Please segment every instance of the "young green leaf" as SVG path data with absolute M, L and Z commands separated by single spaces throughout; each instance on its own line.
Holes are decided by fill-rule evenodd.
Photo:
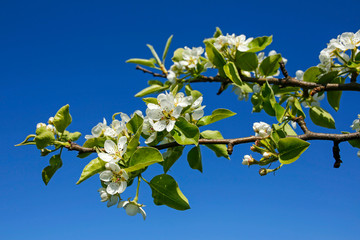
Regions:
M 202 160 L 200 146 L 195 146 L 189 151 L 187 156 L 187 160 L 189 164 L 192 169 L 196 169 L 200 171 L 201 172 L 203 171 L 202 166 Z
M 58 132 L 63 133 L 65 129 L 69 126 L 72 121 L 72 118 L 69 112 L 69 106 L 68 104 L 60 108 L 54 117 L 54 122 L 53 120 L 54 125 Z
M 165 46 L 162 58 L 163 64 L 165 61 L 165 59 L 167 55 L 169 49 L 173 36 L 172 34 L 168 39 Z
M 227 148 L 225 144 L 205 144 L 205 146 L 212 150 L 216 155 L 218 157 L 224 157 L 228 159 L 230 159 L 229 155 L 228 154 Z M 215 131 L 207 130 L 200 133 L 200 136 L 205 139 L 223 139 L 223 137 L 219 131 Z
M 156 60 L 152 58 L 151 59 L 147 59 L 131 58 L 133 59 L 129 59 L 125 62 L 128 63 L 132 63 L 145 66 L 153 68 L 155 68 L 155 66 Z
M 216 38 L 222 35 L 223 35 L 222 32 L 219 27 L 216 27 L 216 30 L 213 36 L 213 38 Z
M 153 84 L 146 88 L 142 90 L 135 94 L 135 97 L 141 97 L 154 93 L 160 92 L 168 89 L 170 87 L 166 86 L 165 86 Z
M 177 160 L 181 157 L 184 147 L 185 146 L 178 146 L 176 147 L 168 148 L 167 151 L 162 154 L 163 156 L 164 161 L 162 165 L 163 165 L 163 169 L 165 173 L 170 169 Z
M 277 54 L 266 57 L 263 61 L 262 61 L 259 68 L 261 75 L 266 76 L 270 76 L 275 75 L 278 70 L 280 66 L 279 62 L 282 60 L 280 59 L 282 59 L 280 54 Z
M 125 169 L 127 173 L 128 172 L 131 172 L 139 170 L 144 168 L 155 163 L 163 162 L 163 158 L 160 152 L 156 148 L 150 147 L 141 147 L 136 150 L 132 155 L 129 162 L 129 167 Z
M 165 174 L 160 175 L 156 176 L 151 180 L 149 184 L 152 190 L 152 196 L 156 205 L 165 205 L 174 209 L 179 210 L 185 210 L 190 209 L 189 203 L 187 198 L 183 194 L 180 189 L 176 181 L 169 175 Z
M 256 52 L 264 50 L 266 47 L 272 43 L 272 36 L 264 36 L 262 37 L 258 37 L 252 40 L 248 45 L 249 49 L 248 52 Z
M 321 72 L 320 68 L 316 67 L 311 67 L 305 71 L 303 78 L 304 81 L 309 82 L 316 82 L 318 81 L 318 77 L 321 73 Z
M 36 135 L 34 139 L 35 142 L 38 149 L 42 149 L 54 143 L 55 139 L 54 133 L 53 132 L 46 129 L 46 127 L 41 127 L 36 130 Z
M 223 119 L 236 115 L 237 114 L 227 109 L 215 109 L 210 116 L 205 116 L 198 120 L 200 121 L 197 122 L 197 126 L 205 126 Z
M 42 176 L 43 182 L 47 185 L 57 170 L 61 168 L 62 166 L 62 161 L 59 154 L 51 157 L 49 161 L 50 165 L 44 168 L 42 172 Z
M 289 164 L 295 162 L 308 147 L 311 144 L 301 139 L 290 137 L 286 138 L 283 138 L 278 141 L 279 161 L 284 164 Z
M 199 136 L 200 136 L 199 129 L 196 125 L 190 123 L 183 117 L 181 117 L 176 121 L 174 129 L 170 133 L 175 140 L 175 141 L 181 145 L 189 145 L 193 144 L 197 145 L 198 144 Z
M 182 59 L 183 61 L 183 54 L 182 56 L 184 49 L 185 48 L 179 48 L 175 50 L 174 53 L 173 58 L 172 56 L 172 61 L 177 62 L 181 61 Z
M 107 163 L 98 158 L 94 158 L 96 159 L 91 160 L 84 168 L 78 181 L 76 184 L 79 184 L 92 176 L 96 174 L 105 170 L 106 170 L 105 165 Z
M 315 106 L 310 108 L 309 113 L 311 119 L 313 123 L 319 126 L 320 126 L 328 128 L 335 129 L 335 121 L 331 115 L 331 114 L 326 111 L 320 107 Z
M 158 64 L 160 67 L 161 63 L 160 59 L 152 45 L 149 44 L 145 45 L 149 48 L 153 55 L 155 59 L 157 64 Z
M 220 52 L 215 48 L 213 44 L 208 41 L 204 41 L 206 47 L 206 51 L 208 58 L 212 64 L 216 66 L 217 68 L 222 70 L 223 66 L 227 63 L 226 62 L 224 58 Z
M 238 72 L 236 67 L 234 63 L 232 62 L 228 62 L 227 64 L 223 66 L 223 69 L 227 77 L 237 85 L 242 85 L 243 83 Z
M 237 51 L 235 57 L 235 61 L 236 67 L 240 68 L 241 70 L 248 71 L 254 71 L 257 69 L 258 65 L 258 58 L 256 54 L 252 52 L 243 52 Z
M 327 94 L 327 99 L 332 108 L 336 111 L 338 111 L 340 106 L 340 101 L 342 93 L 342 91 L 328 91 Z M 336 78 L 331 82 L 336 83 L 343 83 L 345 82 L 345 78 L 337 77 L 339 78 Z

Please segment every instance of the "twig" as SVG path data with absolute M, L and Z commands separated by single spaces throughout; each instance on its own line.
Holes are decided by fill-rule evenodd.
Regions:
M 279 63 L 280 65 L 280 69 L 282 73 L 285 78 L 286 79 L 287 79 L 291 78 L 288 73 L 285 67 L 285 64 L 283 60 L 282 59 Z
M 156 73 L 141 67 L 138 65 L 136 67 L 137 70 L 140 70 L 144 72 L 145 73 L 147 73 L 153 75 L 155 77 L 159 77 L 166 78 L 166 76 L 167 75 L 163 74 Z
M 333 149 L 333 156 L 335 160 L 334 167 L 335 168 L 339 168 L 342 162 L 342 160 L 340 158 L 340 153 L 339 142 L 335 141 L 334 140 L 334 145 L 332 151 Z

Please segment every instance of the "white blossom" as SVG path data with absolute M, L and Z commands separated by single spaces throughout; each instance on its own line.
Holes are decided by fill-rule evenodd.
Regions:
M 167 78 L 171 84 L 177 83 L 176 82 L 176 76 L 175 72 L 170 70 L 169 72 L 168 70 Z
M 88 139 L 100 137 L 100 136 L 105 130 L 107 126 L 107 123 L 105 118 L 103 118 L 103 122 L 102 123 L 98 123 L 97 125 L 92 128 L 91 133 L 93 135 L 87 135 L 86 134 L 85 139 L 89 140 Z
M 255 93 L 259 93 L 261 90 L 261 86 L 258 84 L 254 84 L 253 87 L 253 92 Z
M 48 120 L 48 124 L 54 125 L 54 117 L 50 117 Z
M 48 126 L 44 123 L 39 123 L 36 125 L 36 129 L 43 127 L 44 127 Z
M 241 100 L 239 101 L 243 100 L 247 101 L 249 97 L 249 94 L 241 89 L 241 88 L 234 84 L 232 84 L 233 86 L 232 91 L 238 96 L 238 100 Z
M 358 117 L 359 118 L 354 120 L 352 125 L 350 127 L 357 132 L 360 132 L 360 115 L 359 113 Z
M 106 186 L 107 184 L 106 191 L 109 195 L 113 195 L 120 194 L 125 191 L 125 190 L 127 186 L 128 175 L 125 170 L 120 168 L 118 164 L 113 162 L 108 162 L 105 166 L 107 170 L 104 171 L 100 173 L 100 179 Z
M 187 47 L 184 47 L 184 50 L 182 54 L 183 60 L 179 63 L 183 66 L 185 66 L 191 69 L 194 68 L 195 68 L 199 61 L 199 57 L 204 53 L 204 49 L 201 47 L 194 47 L 191 49 Z
M 357 153 L 357 155 L 360 159 L 360 149 Z
M 119 195 L 111 195 L 107 193 L 106 188 L 101 188 L 97 191 L 99 192 L 101 198 L 101 202 L 105 202 L 108 201 L 107 203 L 107 207 L 109 207 L 113 206 L 117 204 L 119 200 Z
M 265 157 L 266 159 L 271 157 L 271 153 L 269 152 L 264 152 L 263 155 L 264 159 Z
M 130 201 L 120 201 L 118 205 L 118 208 L 124 208 L 126 211 L 127 215 L 132 216 L 134 216 L 139 213 L 142 215 L 144 220 L 146 219 L 146 214 L 142 207 L 144 207 L 144 205 L 141 205 L 137 203 Z
M 245 155 L 242 162 L 243 165 L 246 165 L 250 166 L 254 161 L 254 160 L 251 155 Z
M 304 73 L 302 70 L 297 70 L 295 74 L 297 76 L 295 78 L 300 81 L 304 80 L 303 79 Z
M 106 162 L 116 162 L 120 160 L 125 152 L 127 148 L 127 137 L 125 136 L 123 136 L 118 139 L 117 145 L 111 140 L 106 140 L 104 144 L 104 148 L 106 153 L 102 152 L 98 153 L 98 157 L 102 160 Z
M 255 122 L 253 125 L 253 129 L 255 133 L 255 136 L 259 136 L 265 138 L 263 137 L 268 137 L 270 135 L 272 128 L 271 130 L 271 126 L 264 122 Z

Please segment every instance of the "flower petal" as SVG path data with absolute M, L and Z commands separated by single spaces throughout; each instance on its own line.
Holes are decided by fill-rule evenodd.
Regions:
M 169 132 L 174 128 L 175 124 L 176 121 L 174 120 L 169 120 L 169 121 L 166 127 L 166 130 Z
M 98 153 L 98 157 L 102 160 L 106 162 L 114 162 L 116 161 L 112 155 L 105 153 Z
M 117 147 L 118 145 L 118 150 L 120 150 L 120 151 L 124 149 L 124 147 L 127 142 L 127 137 L 125 136 L 123 136 L 118 139 L 118 143 Z
M 107 153 L 111 154 L 115 154 L 117 149 L 116 148 L 116 144 L 111 140 L 106 140 L 104 144 L 104 148 Z
M 113 175 L 112 171 L 108 170 L 104 170 L 106 171 L 101 172 L 99 177 L 101 178 L 99 179 L 105 182 L 110 182 L 113 176 Z
M 117 195 L 112 195 L 114 196 L 111 196 L 107 204 L 107 208 L 108 207 L 114 206 L 118 202 L 119 198 Z
M 118 183 L 112 182 L 107 186 L 106 190 L 108 194 L 113 195 L 117 194 L 119 189 L 120 189 L 120 185 Z
M 166 121 L 167 120 L 161 120 L 157 122 L 152 125 L 155 131 L 160 132 L 164 130 L 165 130 L 166 126 L 167 126 Z
M 144 221 L 146 218 L 146 213 L 141 206 L 140 208 L 139 206 L 139 211 L 143 217 Z

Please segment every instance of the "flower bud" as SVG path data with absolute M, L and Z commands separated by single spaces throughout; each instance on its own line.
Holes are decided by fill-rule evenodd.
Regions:
M 263 168 L 262 167 L 259 171 L 260 176 L 264 176 L 267 175 L 268 171 L 267 173 L 267 169 Z
M 46 127 L 46 124 L 44 123 L 38 123 L 36 127 L 37 129 L 42 127 Z
M 256 160 L 250 155 L 245 155 L 242 162 L 243 165 L 247 165 L 249 166 L 256 163 Z
M 269 152 L 264 152 L 263 155 L 264 159 L 265 157 L 266 159 L 271 157 L 271 153 Z
M 50 117 L 48 120 L 48 124 L 49 124 L 53 125 L 54 121 L 54 117 Z
M 256 152 L 256 147 L 255 146 L 251 146 L 250 149 L 251 151 Z

